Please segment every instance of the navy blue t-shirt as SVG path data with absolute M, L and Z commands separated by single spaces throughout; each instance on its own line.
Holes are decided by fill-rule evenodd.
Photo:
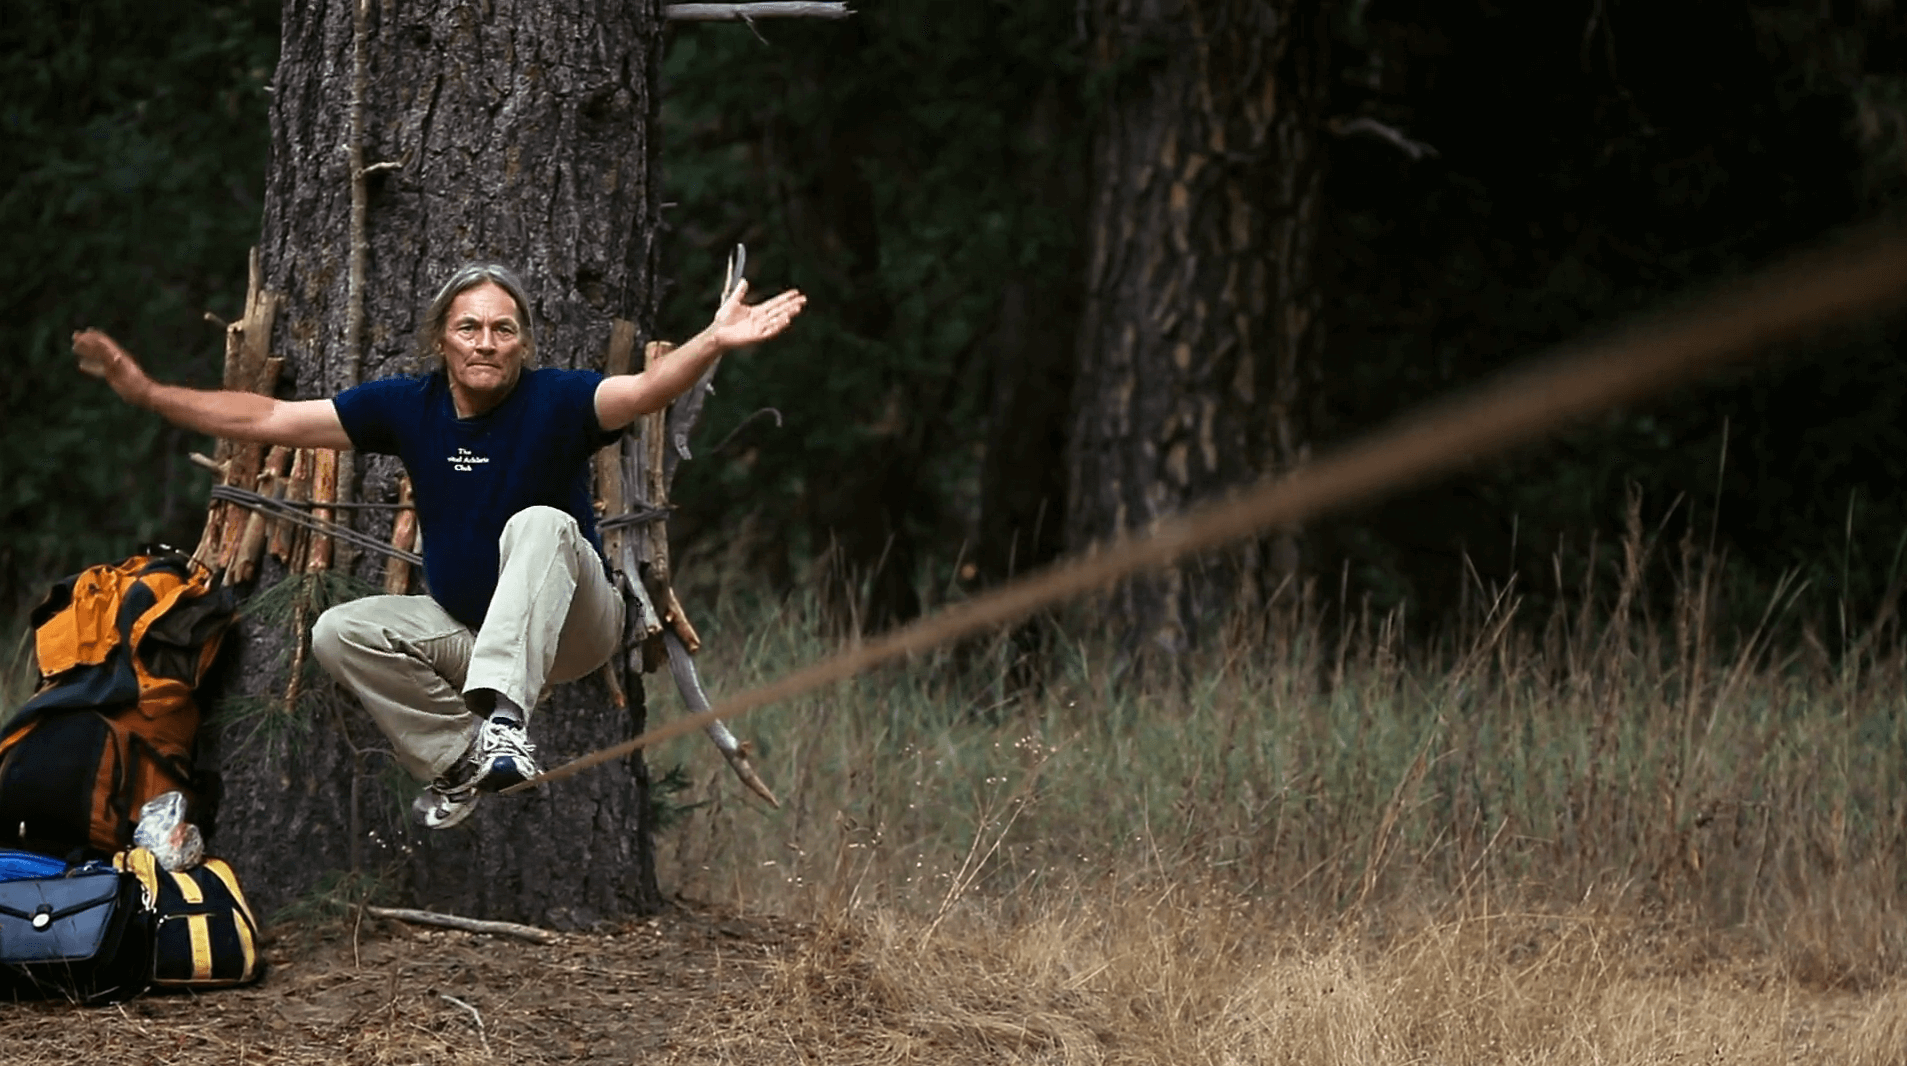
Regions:
M 334 398 L 339 419 L 357 451 L 398 456 L 409 473 L 424 543 L 425 576 L 430 595 L 453 617 L 474 629 L 480 627 L 497 583 L 500 535 L 508 519 L 525 508 L 544 504 L 571 514 L 600 555 L 602 549 L 590 492 L 590 459 L 596 450 L 616 440 L 619 434 L 600 429 L 593 398 L 602 376 L 595 371 L 546 369 L 523 370 L 513 391 L 493 411 L 468 419 L 457 418 L 444 372 L 385 379 L 348 389 Z

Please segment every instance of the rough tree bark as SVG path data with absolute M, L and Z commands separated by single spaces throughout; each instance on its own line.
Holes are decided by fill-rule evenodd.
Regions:
M 657 5 L 606 0 L 363 0 L 285 0 L 281 60 L 273 86 L 272 151 L 260 245 L 265 285 L 283 296 L 271 344 L 297 397 L 329 396 L 357 381 L 409 371 L 416 316 L 451 270 L 469 260 L 500 261 L 513 267 L 529 282 L 540 365 L 601 368 L 614 319 L 625 319 L 650 336 L 657 204 L 653 141 L 661 21 Z M 551 786 L 544 794 L 488 799 L 464 829 L 429 834 L 409 826 L 406 809 L 414 788 L 380 751 L 383 743 L 353 700 L 316 678 L 304 703 L 225 725 L 215 739 L 227 787 L 216 848 L 237 861 L 260 907 L 271 910 L 313 890 L 328 873 L 353 868 L 393 875 L 406 902 L 468 915 L 569 928 L 658 907 L 646 777 L 641 757 Z M 629 693 L 629 709 L 615 710 L 600 679 L 558 689 L 531 727 L 546 766 L 625 738 L 645 725 L 640 688 Z M 349 339 L 352 220 L 349 155 L 355 26 L 360 19 L 364 49 L 362 144 L 367 197 L 362 359 Z M 283 628 L 247 624 L 234 680 L 240 693 L 268 699 L 285 688 Z M 392 459 L 359 459 L 359 500 L 395 501 L 399 470 Z M 390 531 L 389 515 L 358 518 L 359 527 L 381 536 Z M 359 576 L 375 578 L 382 560 L 359 560 Z
M 1108 86 L 1095 134 L 1089 259 L 1069 453 L 1068 541 L 1076 550 L 1294 465 L 1305 453 L 1305 381 L 1315 362 L 1319 297 L 1311 263 L 1320 221 L 1320 114 L 1328 41 L 1318 0 L 1095 0 L 1090 9 L 1095 57 Z M 1181 652 L 1196 639 L 1201 623 L 1235 607 L 1251 608 L 1298 570 L 1298 534 L 1284 531 L 1223 555 L 1196 560 L 1125 583 L 1113 596 L 1131 651 Z

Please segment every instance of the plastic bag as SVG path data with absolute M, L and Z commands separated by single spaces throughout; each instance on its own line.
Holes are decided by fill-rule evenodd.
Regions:
M 203 838 L 199 827 L 186 821 L 187 801 L 180 791 L 168 791 L 147 802 L 141 809 L 139 820 L 134 832 L 134 843 L 150 851 L 165 870 L 175 872 L 199 866 L 204 856 Z

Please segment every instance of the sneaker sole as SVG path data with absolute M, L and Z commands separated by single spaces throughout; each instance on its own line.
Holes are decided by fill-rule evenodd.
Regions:
M 473 813 L 481 794 L 474 794 L 467 802 L 452 807 L 443 819 L 433 822 L 430 818 L 428 812 L 423 813 L 419 820 L 424 827 L 431 830 L 443 830 L 459 825 Z

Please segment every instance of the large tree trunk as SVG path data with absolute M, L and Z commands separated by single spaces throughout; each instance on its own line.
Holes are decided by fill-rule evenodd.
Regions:
M 271 344 L 297 397 L 330 396 L 356 382 L 412 370 L 411 343 L 422 307 L 453 268 L 472 259 L 510 264 L 529 282 L 540 366 L 601 367 L 614 318 L 632 320 L 641 337 L 650 335 L 657 204 L 650 131 L 655 119 L 660 16 L 655 4 L 599 0 L 376 1 L 360 13 L 350 0 L 285 0 L 282 57 L 273 88 L 271 159 L 261 243 L 264 283 L 283 298 Z M 431 833 L 409 826 L 406 807 L 416 788 L 394 767 L 357 703 L 317 677 L 299 707 L 271 706 L 286 690 L 286 628 L 253 620 L 246 625 L 235 680 L 256 715 L 222 729 L 217 739 L 227 790 L 216 847 L 235 861 L 267 911 L 311 891 L 329 873 L 355 867 L 389 877 L 409 902 L 470 915 L 569 926 L 657 908 L 646 771 L 640 757 L 550 786 L 544 793 L 487 799 L 464 829 Z M 615 709 L 600 679 L 560 687 L 533 726 L 545 767 L 624 738 L 645 725 L 640 689 L 631 692 L 628 711 Z M 368 169 L 361 360 L 347 329 L 351 316 L 354 18 L 363 20 L 362 158 Z M 397 499 L 396 461 L 359 459 L 357 497 L 371 502 Z M 383 536 L 391 527 L 389 516 L 359 518 L 358 527 Z M 381 558 L 359 560 L 359 576 L 381 574 Z
M 1312 263 L 1320 220 L 1320 115 L 1327 44 L 1322 6 L 1315 0 L 1094 0 L 1095 57 L 1110 86 L 1095 135 L 1089 264 L 1075 390 L 1067 532 L 1075 548 L 1153 523 L 1194 503 L 1292 467 L 1305 453 L 1305 380 L 1314 364 L 1319 299 Z M 1299 558 L 1296 531 L 1283 531 L 1225 555 L 1189 561 L 1124 583 L 1113 598 L 1132 649 L 1176 654 L 1194 641 L 1202 624 L 1230 609 L 1252 606 L 1296 574 Z

